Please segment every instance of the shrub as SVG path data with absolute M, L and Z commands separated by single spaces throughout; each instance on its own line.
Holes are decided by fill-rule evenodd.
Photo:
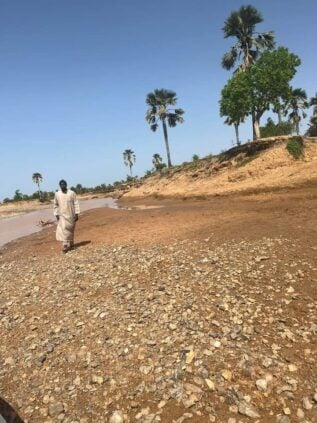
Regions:
M 264 127 L 260 127 L 260 133 L 262 138 L 263 138 L 282 135 L 288 135 L 292 133 L 294 129 L 294 124 L 291 122 L 286 121 L 279 123 L 275 124 L 271 118 L 268 118 L 267 121 L 266 125 Z
M 158 171 L 162 171 L 165 167 L 166 169 L 166 164 L 164 163 L 158 163 L 156 164 L 155 165 L 155 170 Z
M 192 157 L 192 161 L 198 161 L 199 160 L 199 156 L 196 154 L 195 153 Z
M 228 153 L 224 150 L 222 150 L 220 154 L 218 156 L 218 160 L 221 164 L 224 160 L 225 161 L 229 159 L 229 157 Z
M 297 160 L 301 158 L 303 156 L 304 152 L 304 146 L 301 138 L 299 137 L 292 137 L 288 142 L 286 146 L 286 148 L 291 155 Z

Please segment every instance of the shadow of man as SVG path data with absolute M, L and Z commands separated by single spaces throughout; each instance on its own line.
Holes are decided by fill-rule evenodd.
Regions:
M 92 242 L 89 240 L 86 241 L 81 241 L 74 244 L 74 248 L 76 249 L 89 244 Z
M 5 400 L 0 397 L 0 423 L 24 423 L 22 419 L 21 419 L 15 411 Z

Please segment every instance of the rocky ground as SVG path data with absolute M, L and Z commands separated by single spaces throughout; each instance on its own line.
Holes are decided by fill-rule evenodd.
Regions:
M 62 255 L 51 247 L 53 233 L 51 229 L 11 245 L 0 254 L 0 395 L 14 407 L 26 423 L 70 422 L 91 423 L 211 422 L 224 423 L 256 422 L 275 423 L 317 423 L 317 332 L 316 191 L 311 190 L 302 197 L 288 193 L 269 199 L 217 199 L 214 203 L 166 204 L 164 209 L 138 210 L 100 210 L 85 214 L 78 229 L 83 241 L 75 251 Z M 98 235 L 91 222 L 98 223 Z

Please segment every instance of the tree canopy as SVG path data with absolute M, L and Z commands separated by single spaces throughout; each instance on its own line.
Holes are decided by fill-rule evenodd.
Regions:
M 256 25 L 264 21 L 261 14 L 255 7 L 248 5 L 246 6 L 241 6 L 238 11 L 233 11 L 225 22 L 223 27 L 224 37 L 227 38 L 232 37 L 236 39 L 236 42 L 223 57 L 222 61 L 222 65 L 225 69 L 230 70 L 238 63 L 237 71 L 246 69 L 255 62 L 260 52 L 265 49 L 272 49 L 274 46 L 274 33 L 271 31 L 260 33 L 256 31 Z
M 291 98 L 291 89 L 290 82 L 296 72 L 296 68 L 300 65 L 300 59 L 294 54 L 289 52 L 287 48 L 280 47 L 276 50 L 263 52 L 259 60 L 243 72 L 234 75 L 228 82 L 222 91 L 222 96 L 220 102 L 220 115 L 229 117 L 232 121 L 237 118 L 241 120 L 252 114 L 254 115 L 254 129 L 257 139 L 260 135 L 259 125 L 261 116 L 280 99 L 287 101 Z

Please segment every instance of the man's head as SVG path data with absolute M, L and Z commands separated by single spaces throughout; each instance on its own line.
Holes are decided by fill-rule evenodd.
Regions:
M 66 181 L 62 179 L 61 181 L 60 179 L 59 185 L 62 191 L 65 192 L 67 191 L 67 183 Z

